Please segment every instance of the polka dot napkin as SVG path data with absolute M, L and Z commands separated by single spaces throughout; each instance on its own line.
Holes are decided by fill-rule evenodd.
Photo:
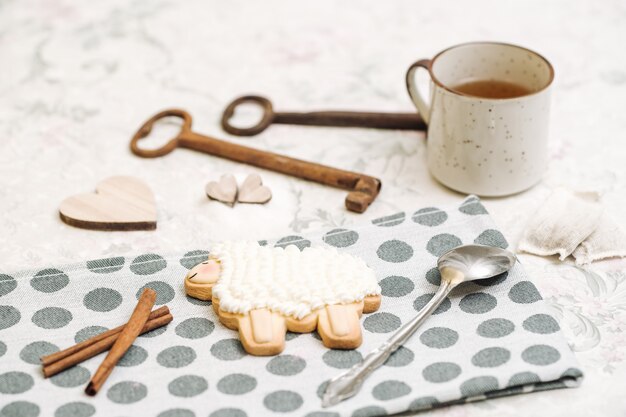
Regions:
M 207 257 L 209 247 L 174 256 L 146 254 L 135 257 L 117 257 L 12 274 L 0 274 L 0 416 L 22 416 L 86 417 L 90 416 L 237 417 L 279 414 L 289 416 L 375 416 L 542 390 L 576 386 L 583 377 L 575 359 L 538 292 L 518 263 L 510 273 L 457 288 L 418 332 L 365 382 L 358 396 L 322 411 L 319 400 L 327 380 L 354 364 L 389 337 L 433 296 L 440 279 L 436 266 L 437 257 L 454 246 L 473 242 L 507 248 L 507 243 L 477 198 L 471 196 L 459 206 L 444 210 L 432 207 L 377 219 L 360 227 L 338 228 L 307 236 L 289 236 L 262 244 L 284 246 L 330 245 L 363 258 L 376 272 L 384 295 L 380 311 L 363 317 L 364 343 L 357 351 L 326 350 L 316 334 L 288 334 L 285 352 L 276 357 L 256 357 L 245 354 L 235 333 L 220 324 L 209 303 L 185 297 L 182 283 L 187 270 Z M 49 379 L 42 379 L 38 358 L 120 324 L 129 316 L 144 286 L 158 290 L 157 305 L 168 304 L 176 319 L 166 328 L 160 328 L 140 337 L 116 368 L 97 398 L 87 397 L 82 390 L 101 361 L 101 355 Z

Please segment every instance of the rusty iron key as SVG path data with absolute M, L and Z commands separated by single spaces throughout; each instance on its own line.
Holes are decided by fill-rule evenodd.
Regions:
M 169 109 L 156 114 L 145 122 L 134 135 L 130 143 L 130 149 L 135 155 L 146 158 L 153 158 L 163 156 L 171 152 L 178 147 L 182 147 L 285 174 L 291 176 L 350 191 L 345 200 L 346 209 L 359 213 L 364 212 L 377 196 L 381 187 L 381 181 L 377 178 L 362 174 L 334 168 L 240 145 L 228 142 L 193 132 L 191 128 L 192 124 L 192 116 L 184 110 L 176 109 Z M 144 149 L 139 147 L 138 142 L 149 134 L 157 121 L 167 117 L 176 117 L 182 119 L 181 131 L 177 135 L 159 149 Z
M 237 98 L 226 107 L 223 113 L 221 121 L 222 128 L 228 133 L 239 136 L 252 136 L 260 133 L 273 124 L 286 124 L 316 126 L 354 127 L 405 130 L 425 130 L 426 126 L 420 115 L 416 113 L 393 113 L 371 112 L 337 111 L 293 112 L 274 112 L 272 102 L 265 97 L 254 95 L 248 95 Z M 263 115 L 256 125 L 245 128 L 233 126 L 230 121 L 237 107 L 245 103 L 252 103 L 261 107 Z

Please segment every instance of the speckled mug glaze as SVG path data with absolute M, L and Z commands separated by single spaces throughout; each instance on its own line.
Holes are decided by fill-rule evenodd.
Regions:
M 523 191 L 540 181 L 547 167 L 547 147 L 549 120 L 550 86 L 554 77 L 554 71 L 550 63 L 540 55 L 525 48 L 509 44 L 486 42 L 477 42 L 454 46 L 439 53 L 433 59 L 416 61 L 409 69 L 406 76 L 407 88 L 412 99 L 428 127 L 428 168 L 432 175 L 443 184 L 457 191 L 484 196 L 503 196 Z M 497 80 L 511 82 L 525 87 L 532 92 L 521 97 L 498 99 L 471 96 L 455 91 L 452 87 L 468 80 Z M 415 83 L 415 71 L 420 68 L 428 70 L 431 79 L 430 102 L 426 102 L 420 94 Z

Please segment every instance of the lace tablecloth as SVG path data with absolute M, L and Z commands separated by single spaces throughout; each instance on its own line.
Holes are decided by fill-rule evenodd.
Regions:
M 196 130 L 229 139 L 219 128 L 220 112 L 229 101 L 242 93 L 257 92 L 271 97 L 277 109 L 294 110 L 337 108 L 369 110 L 412 111 L 412 106 L 404 89 L 404 72 L 411 62 L 462 41 L 491 39 L 517 43 L 537 50 L 551 60 L 557 72 L 553 97 L 549 172 L 542 184 L 520 195 L 483 201 L 506 237 L 515 247 L 527 215 L 558 185 L 602 192 L 606 210 L 625 228 L 626 183 L 623 110 L 626 106 L 626 56 L 622 53 L 624 4 L 618 0 L 595 2 L 538 1 L 496 4 L 480 0 L 465 8 L 450 0 L 420 4 L 410 1 L 349 3 L 325 0 L 307 4 L 283 1 L 217 3 L 195 0 L 184 2 L 115 1 L 84 4 L 64 0 L 0 2 L 0 259 L 4 271 L 144 252 L 174 252 L 180 248 L 201 247 L 210 239 L 255 238 L 302 233 L 325 227 L 343 227 L 407 207 L 442 205 L 459 200 L 460 196 L 438 185 L 425 170 L 426 145 L 422 133 L 277 126 L 254 138 L 232 140 L 378 176 L 384 181 L 383 193 L 364 215 L 351 214 L 342 207 L 345 193 L 270 173 L 261 173 L 275 195 L 267 207 L 239 206 L 233 209 L 205 199 L 204 183 L 228 171 L 243 175 L 257 170 L 184 150 L 156 160 L 142 160 L 129 154 L 127 142 L 138 126 L 155 111 L 174 106 L 190 110 Z M 624 261 L 602 262 L 584 270 L 555 260 L 521 256 L 527 270 L 534 278 L 573 346 L 587 378 L 581 388 L 514 397 L 437 410 L 432 415 L 468 416 L 541 415 L 551 416 L 624 415 L 623 387 L 626 383 L 626 269 Z M 100 179 L 117 174 L 135 175 L 148 182 L 157 197 L 159 224 L 156 232 L 100 233 L 70 228 L 58 220 L 57 204 L 68 195 L 92 189 Z

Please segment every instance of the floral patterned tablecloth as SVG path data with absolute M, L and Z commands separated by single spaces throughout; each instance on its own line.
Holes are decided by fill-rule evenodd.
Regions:
M 541 184 L 520 195 L 483 201 L 513 247 L 527 218 L 556 185 L 601 192 L 605 208 L 625 230 L 626 176 L 624 137 L 626 121 L 621 114 L 626 105 L 626 55 L 621 54 L 625 34 L 623 1 L 558 1 L 493 2 L 478 0 L 466 8 L 451 0 L 426 3 L 405 0 L 383 3 L 372 0 L 356 3 L 323 0 L 308 4 L 276 0 L 245 2 L 115 0 L 97 3 L 25 0 L 0 2 L 0 261 L 3 270 L 19 270 L 92 259 L 152 252 L 169 253 L 190 247 L 202 247 L 210 240 L 298 234 L 325 227 L 344 227 L 408 207 L 443 205 L 459 200 L 460 196 L 438 185 L 425 171 L 426 144 L 422 133 L 276 126 L 244 143 L 379 176 L 383 181 L 382 195 L 363 216 L 344 211 L 343 192 L 269 173 L 261 173 L 275 195 L 269 205 L 227 207 L 205 199 L 204 184 L 228 171 L 242 176 L 257 170 L 184 150 L 156 160 L 137 159 L 127 151 L 129 137 L 148 116 L 172 105 L 190 110 L 197 130 L 243 143 L 223 133 L 218 125 L 223 106 L 241 93 L 255 92 L 270 96 L 279 110 L 338 108 L 403 111 L 413 110 L 404 88 L 404 71 L 413 61 L 463 41 L 491 39 L 517 43 L 537 50 L 551 60 L 556 70 L 553 98 L 549 171 Z M 626 262 L 617 259 L 582 269 L 571 264 L 524 255 L 520 257 L 569 338 L 585 373 L 585 383 L 578 389 L 519 396 L 433 411 L 432 415 L 469 416 L 533 415 L 558 416 L 624 416 L 626 409 L 622 386 L 626 385 Z M 100 233 L 69 228 L 57 218 L 57 205 L 68 195 L 92 189 L 101 178 L 121 174 L 136 175 L 149 183 L 157 198 L 159 221 L 156 232 Z

